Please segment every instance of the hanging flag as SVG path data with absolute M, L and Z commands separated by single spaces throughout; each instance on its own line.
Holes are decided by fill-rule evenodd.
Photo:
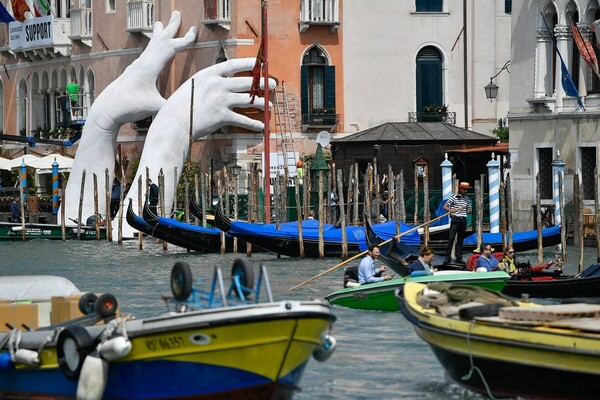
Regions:
M 1 2 L 0 5 L 0 22 L 9 23 L 15 20 Z
M 589 67 L 596 75 L 600 77 L 600 73 L 597 60 L 596 55 L 592 46 L 590 42 L 586 38 L 582 36 L 576 24 L 575 24 L 571 18 L 571 26 L 574 40 L 581 56 L 586 63 Z
M 12 7 L 13 13 L 14 18 L 18 21 L 23 22 L 26 18 L 25 14 L 28 12 L 31 12 L 25 0 L 11 0 Z
M 36 16 L 39 17 L 49 15 L 50 7 L 47 1 L 45 0 L 33 0 L 33 4 L 35 11 Z
M 574 83 L 566 65 L 558 48 L 554 36 L 547 23 L 541 11 L 539 11 L 545 26 L 552 40 L 553 46 L 560 60 L 561 64 L 561 68 L 562 76 L 561 81 L 563 88 L 568 96 L 576 97 L 580 108 L 585 110 L 582 100 Z

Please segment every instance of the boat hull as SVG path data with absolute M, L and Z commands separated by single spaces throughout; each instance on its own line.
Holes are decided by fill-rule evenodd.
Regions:
M 554 399 L 597 399 L 600 388 L 600 334 L 574 328 L 552 327 L 543 323 L 522 323 L 494 318 L 470 320 L 446 317 L 439 314 L 432 308 L 423 308 L 417 301 L 417 295 L 424 286 L 409 284 L 404 287 L 403 298 L 399 300 L 400 309 L 406 318 L 414 324 L 415 332 L 429 345 L 450 379 L 458 384 L 479 392 L 487 394 L 486 386 L 494 396 Z
M 26 240 L 37 239 L 62 240 L 62 229 L 61 225 L 51 224 L 43 224 L 25 223 Z M 22 229 L 22 224 L 16 223 L 0 222 L 0 241 L 19 241 L 23 240 Z M 81 226 L 79 234 L 79 240 L 97 240 L 96 230 L 88 226 Z M 66 239 L 78 239 L 77 231 L 77 227 L 66 227 L 66 231 L 65 235 Z M 106 239 L 106 228 L 102 227 L 100 230 L 100 239 Z
M 583 297 L 598 297 L 600 293 L 600 276 L 581 277 L 569 276 L 560 276 L 547 280 L 515 280 L 511 279 L 503 289 L 503 293 L 512 296 L 519 297 L 525 294 L 532 298 L 560 298 Z
M 334 305 L 355 309 L 381 311 L 399 311 L 398 303 L 394 292 L 401 287 L 407 282 L 448 282 L 465 284 L 490 289 L 490 290 L 501 291 L 507 282 L 509 275 L 504 272 L 479 273 L 475 272 L 454 272 L 435 275 L 409 278 L 406 280 L 402 278 L 398 278 L 387 281 L 341 289 L 325 297 L 325 299 Z
M 110 363 L 104 399 L 211 399 L 220 398 L 243 399 L 253 397 L 269 399 L 289 399 L 297 389 L 305 367 L 313 352 L 321 346 L 322 338 L 335 318 L 326 304 L 321 302 L 297 302 L 289 301 L 176 314 L 130 321 L 125 324 L 132 343 L 132 351 L 123 359 Z M 5 370 L 0 374 L 0 398 L 74 398 L 78 382 L 69 380 L 62 374 L 57 364 L 56 348 L 51 345 L 41 352 L 42 365 L 38 368 L 24 368 Z M 88 329 L 97 333 L 103 327 L 95 326 Z M 27 340 L 25 332 L 22 337 Z

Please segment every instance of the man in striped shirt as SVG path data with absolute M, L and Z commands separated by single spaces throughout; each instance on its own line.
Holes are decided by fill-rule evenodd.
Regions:
M 449 231 L 449 236 L 444 263 L 445 264 L 451 263 L 452 250 L 456 238 L 455 256 L 457 264 L 466 264 L 462 257 L 462 252 L 463 242 L 467 226 L 467 214 L 471 213 L 471 199 L 467 196 L 467 192 L 471 187 L 468 182 L 460 182 L 458 189 L 458 193 L 452 195 L 444 205 L 444 209 L 450 213 L 451 224 Z

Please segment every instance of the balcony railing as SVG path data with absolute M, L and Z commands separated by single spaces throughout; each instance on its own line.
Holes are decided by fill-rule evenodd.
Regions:
M 87 45 L 91 47 L 91 41 L 93 37 L 93 17 L 91 8 L 81 8 L 77 9 L 71 9 L 71 35 L 68 37 L 73 40 L 79 40 Z
M 333 33 L 337 30 L 340 24 L 339 17 L 339 0 L 301 0 L 301 12 L 299 25 L 300 27 L 300 32 L 304 32 L 312 25 L 330 25 L 330 32 Z
M 336 126 L 339 120 L 339 114 L 323 113 L 312 113 L 308 114 L 302 114 L 302 125 L 306 125 L 309 127 L 327 127 Z
M 49 23 L 52 28 L 52 35 L 50 41 L 45 39 L 35 40 L 19 40 L 20 35 L 9 35 L 7 30 L 7 36 L 0 35 L 0 54 L 4 52 L 12 52 L 18 57 L 26 61 L 50 59 L 62 56 L 70 56 L 71 54 L 70 26 L 70 19 L 65 19 L 55 18 L 51 15 L 27 20 L 22 23 L 25 27 L 21 32 L 23 36 L 27 25 L 45 23 Z
M 128 0 L 127 5 L 127 26 L 126 31 L 132 33 L 142 33 L 148 36 L 151 36 L 155 19 L 155 4 L 154 0 Z
M 218 25 L 228 30 L 230 29 L 231 17 L 231 0 L 204 0 L 204 19 L 203 24 L 208 25 Z
M 455 125 L 456 123 L 456 113 L 454 112 L 437 113 L 433 112 L 408 112 L 408 122 L 443 122 L 448 124 Z

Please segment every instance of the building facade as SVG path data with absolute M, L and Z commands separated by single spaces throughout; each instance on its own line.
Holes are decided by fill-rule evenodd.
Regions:
M 583 60 L 573 39 L 572 21 L 583 36 L 589 40 L 597 55 L 598 49 L 596 38 L 589 25 L 600 18 L 600 6 L 596 0 L 544 1 L 518 0 L 513 2 L 513 14 L 512 25 L 513 43 L 511 59 L 510 108 L 509 114 L 510 130 L 511 177 L 513 187 L 513 206 L 518 229 L 531 229 L 535 215 L 531 210 L 536 201 L 536 175 L 540 177 L 540 195 L 543 208 L 552 210 L 555 206 L 552 162 L 564 162 L 564 196 L 566 205 L 572 201 L 575 180 L 580 184 L 585 206 L 593 209 L 595 195 L 594 182 L 594 169 L 598 164 L 598 144 L 600 137 L 598 126 L 600 115 L 600 79 Z M 578 105 L 577 97 L 567 94 L 562 84 L 567 77 L 563 70 L 568 71 L 586 109 Z M 564 61 L 565 69 L 561 64 L 561 57 Z

